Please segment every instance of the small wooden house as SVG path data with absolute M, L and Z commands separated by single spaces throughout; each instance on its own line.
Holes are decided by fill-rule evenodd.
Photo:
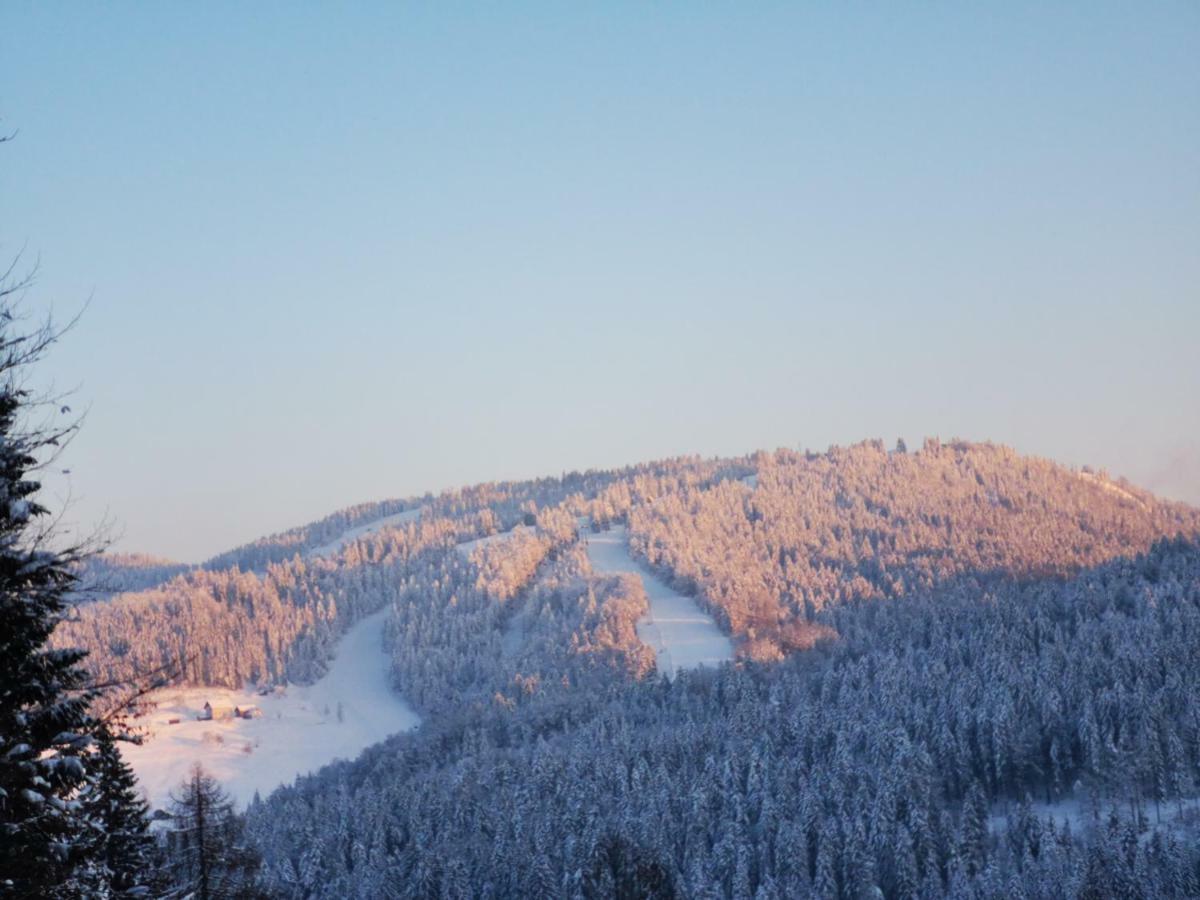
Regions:
M 250 705 L 246 706 L 234 707 L 234 715 L 239 718 L 250 719 L 261 717 L 262 713 L 261 709 L 255 705 Z
M 212 720 L 227 719 L 235 716 L 235 709 L 227 706 L 213 706 L 210 702 L 206 702 L 201 713 L 198 717 L 201 720 Z

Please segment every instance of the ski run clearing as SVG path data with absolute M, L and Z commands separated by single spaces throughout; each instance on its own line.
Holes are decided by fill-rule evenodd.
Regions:
M 422 512 L 421 508 L 404 511 L 351 528 L 344 532 L 331 542 L 309 549 L 305 555 L 312 557 L 324 557 L 334 555 L 359 538 L 386 528 L 404 525 L 416 520 Z
M 1132 814 L 1128 804 L 1122 800 L 1081 797 L 1082 789 L 1076 786 L 1075 795 L 1050 802 L 1034 801 L 1029 805 L 1033 814 L 1040 823 L 1051 820 L 1060 828 L 1068 826 L 1075 834 L 1086 834 L 1089 830 L 1103 827 L 1113 809 L 1127 816 Z M 1142 813 L 1149 817 L 1149 823 L 1155 828 L 1166 828 L 1173 832 L 1178 839 L 1187 840 L 1189 826 L 1200 820 L 1200 796 L 1180 796 L 1164 800 L 1157 804 L 1152 801 L 1144 805 Z M 1012 823 L 1018 822 L 1019 806 L 1014 801 L 995 805 L 990 812 L 987 821 L 989 831 L 995 835 L 1006 833 Z M 1138 838 L 1143 843 L 1149 839 L 1153 832 L 1145 831 Z
M 601 574 L 634 574 L 642 579 L 651 611 L 636 624 L 639 639 L 656 651 L 658 670 L 670 676 L 680 669 L 688 669 L 700 666 L 715 666 L 733 659 L 734 652 L 730 638 L 720 631 L 711 617 L 700 609 L 692 599 L 678 593 L 657 577 L 638 564 L 629 554 L 624 526 L 618 526 L 600 534 L 586 534 L 588 555 L 593 569 Z
M 362 619 L 344 635 L 327 674 L 313 685 L 290 685 L 283 691 L 260 695 L 254 691 L 199 687 L 167 688 L 151 693 L 152 712 L 134 721 L 145 732 L 145 743 L 124 745 L 122 753 L 133 768 L 152 807 L 163 808 L 194 762 L 203 765 L 244 809 L 256 792 L 263 795 L 337 759 L 354 759 L 368 746 L 418 725 L 419 717 L 390 686 L 390 662 L 382 647 L 381 634 L 387 609 Z M 601 574 L 632 574 L 642 578 L 651 612 L 637 623 L 638 637 L 656 652 L 658 669 L 671 677 L 678 669 L 718 665 L 733 658 L 733 645 L 693 600 L 677 593 L 631 558 L 622 526 L 602 534 L 585 534 L 592 567 Z M 350 530 L 333 542 L 309 551 L 312 556 L 333 555 L 360 536 L 415 520 L 422 510 L 412 509 Z M 518 528 L 460 544 L 457 549 L 467 557 L 475 548 L 511 537 Z M 254 707 L 262 714 L 250 719 L 232 715 L 234 708 Z M 210 720 L 200 718 L 206 703 L 227 713 Z
M 1131 501 L 1144 509 L 1146 504 L 1140 499 L 1118 485 L 1104 478 L 1098 476 L 1093 473 L 1081 471 L 1078 474 L 1081 479 L 1090 483 L 1097 484 L 1104 490 L 1115 495 Z
M 163 807 L 192 764 L 199 761 L 244 809 L 257 790 L 265 797 L 272 790 L 337 759 L 354 759 L 367 747 L 393 734 L 416 727 L 419 718 L 389 685 L 389 660 L 382 647 L 381 636 L 386 610 L 362 619 L 344 635 L 327 674 L 311 686 L 288 686 L 285 692 L 259 696 L 255 692 L 212 688 L 166 688 L 149 696 L 158 708 L 134 723 L 148 729 L 148 740 L 141 745 L 123 745 L 122 752 L 137 776 L 153 807 Z M 262 717 L 246 719 L 235 717 L 198 720 L 206 702 L 218 708 L 257 706 Z
M 516 534 L 530 529 L 524 525 L 519 525 L 509 530 L 459 543 L 456 550 L 467 559 L 476 548 L 511 538 Z

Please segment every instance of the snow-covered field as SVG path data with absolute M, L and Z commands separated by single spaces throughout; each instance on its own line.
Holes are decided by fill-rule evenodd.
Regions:
M 381 633 L 386 613 L 381 611 L 358 622 L 343 638 L 327 675 L 311 686 L 289 686 L 284 695 L 257 696 L 254 692 L 209 688 L 163 689 L 149 697 L 159 705 L 150 715 L 135 722 L 150 729 L 150 738 L 143 745 L 123 745 L 122 752 L 135 771 L 153 806 L 160 807 L 194 762 L 199 762 L 218 779 L 239 805 L 244 807 L 258 790 L 262 795 L 338 758 L 354 758 L 366 747 L 392 734 L 415 727 L 419 718 L 389 686 L 389 660 L 382 647 Z M 196 718 L 206 702 L 225 707 L 257 705 L 263 712 L 262 718 L 200 721 Z M 167 724 L 173 718 L 181 719 L 178 724 Z
M 658 670 L 672 676 L 677 670 L 705 665 L 714 666 L 732 659 L 734 654 L 730 638 L 720 631 L 711 617 L 700 609 L 692 599 L 676 592 L 660 579 L 637 563 L 629 554 L 624 526 L 617 526 L 599 534 L 585 534 L 590 562 L 595 572 L 607 574 L 630 573 L 641 578 L 649 601 L 650 613 L 636 624 L 639 638 L 656 652 Z
M 476 539 L 459 543 L 457 546 L 458 551 L 465 557 L 469 557 L 472 552 L 478 547 L 488 545 L 498 541 L 506 540 L 518 533 L 523 531 L 528 530 L 527 526 L 521 525 L 517 525 L 511 530 L 497 533 Z
M 319 557 L 334 555 L 359 537 L 376 532 L 386 527 L 393 527 L 406 524 L 418 518 L 421 513 L 421 508 L 401 512 L 349 529 L 333 541 L 309 550 L 305 555 Z

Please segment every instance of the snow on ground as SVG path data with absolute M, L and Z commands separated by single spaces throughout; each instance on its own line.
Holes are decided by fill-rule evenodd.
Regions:
M 1075 833 L 1082 833 L 1091 819 L 1090 804 L 1086 798 L 1066 797 L 1053 802 L 1035 801 L 1031 803 L 1032 810 L 1039 821 L 1044 822 L 1048 819 L 1053 819 L 1058 827 L 1069 823 Z M 1010 819 L 1015 820 L 1019 810 L 1019 804 L 1011 801 L 1005 804 L 996 804 L 989 813 L 988 820 L 989 830 L 996 834 L 1007 830 Z M 1107 816 L 1109 806 L 1102 806 L 1102 817 Z
M 753 490 L 757 488 L 758 484 L 758 474 L 750 474 L 752 475 L 745 476 L 740 479 L 741 482 Z
M 501 640 L 501 653 L 503 658 L 512 659 L 516 657 L 524 645 L 529 631 L 529 623 L 527 613 L 523 611 L 512 617 L 505 627 Z
M 1143 501 L 1133 494 L 1110 481 L 1088 472 L 1080 471 L 1078 474 L 1081 479 L 1098 485 L 1103 489 L 1108 492 L 1132 501 L 1142 507 L 1146 507 Z
M 387 527 L 393 527 L 406 524 L 415 520 L 421 513 L 421 508 L 404 511 L 354 527 L 344 532 L 336 539 L 323 545 L 308 550 L 305 555 L 319 557 L 334 555 L 352 542 L 360 537 L 373 533 Z
M 670 676 L 678 670 L 705 665 L 714 666 L 733 659 L 733 647 L 729 637 L 721 632 L 711 617 L 700 609 L 692 599 L 676 592 L 660 579 L 636 562 L 629 554 L 624 526 L 618 526 L 599 534 L 586 534 L 588 555 L 594 571 L 605 574 L 634 574 L 641 578 L 649 601 L 650 613 L 636 624 L 639 638 L 656 652 L 658 669 Z
M 211 688 L 162 689 L 149 696 L 159 705 L 151 714 L 134 722 L 150 728 L 151 736 L 143 745 L 123 745 L 122 750 L 155 808 L 166 804 L 169 792 L 183 779 L 193 762 L 201 762 L 243 808 L 258 790 L 263 796 L 275 788 L 339 758 L 354 759 L 363 749 L 397 732 L 415 728 L 419 717 L 390 687 L 389 660 L 382 647 L 381 636 L 386 610 L 357 622 L 342 639 L 327 675 L 311 686 L 289 686 L 283 695 L 257 696 L 254 692 Z M 200 721 L 196 718 L 207 700 L 215 706 L 257 705 L 263 712 L 262 718 Z
M 1031 802 L 1032 811 L 1040 823 L 1052 818 L 1058 827 L 1069 824 L 1075 834 L 1085 833 L 1096 822 L 1092 802 L 1077 790 L 1075 795 L 1048 802 L 1037 800 Z M 1163 801 L 1156 810 L 1153 803 L 1143 803 L 1142 809 L 1151 828 L 1165 827 L 1182 835 L 1187 826 L 1200 820 L 1200 797 L 1183 797 Z M 1012 801 L 992 807 L 988 817 L 989 830 L 993 833 L 1007 832 L 1010 821 L 1016 821 L 1020 805 Z M 1130 815 L 1129 804 L 1119 799 L 1106 798 L 1099 801 L 1099 821 L 1105 823 L 1114 805 L 1125 818 Z
M 495 542 L 507 539 L 522 531 L 530 530 L 524 525 L 518 525 L 508 531 L 500 532 L 480 538 L 459 543 L 457 546 L 458 551 L 465 557 L 469 557 L 476 547 L 488 545 Z

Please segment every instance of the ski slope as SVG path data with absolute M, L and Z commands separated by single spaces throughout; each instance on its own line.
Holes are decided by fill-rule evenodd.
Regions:
M 588 555 L 594 571 L 604 574 L 633 574 L 642 579 L 651 611 L 636 624 L 638 637 L 656 652 L 658 670 L 672 677 L 677 670 L 705 666 L 715 666 L 733 659 L 734 652 L 730 638 L 720 631 L 711 617 L 699 608 L 692 599 L 676 592 L 660 579 L 640 565 L 629 555 L 624 526 L 616 526 L 603 533 L 586 535 Z
M 406 524 L 417 519 L 421 513 L 421 508 L 404 511 L 354 527 L 344 532 L 332 541 L 309 550 L 304 555 L 312 557 L 324 557 L 336 554 L 358 538 L 378 531 L 387 527 L 394 527 Z
M 456 544 L 458 552 L 468 558 L 477 547 L 484 546 L 500 541 L 506 540 L 521 532 L 530 530 L 526 525 L 518 525 L 509 530 Z
M 364 748 L 418 724 L 418 716 L 390 687 L 390 663 L 380 638 L 386 610 L 361 620 L 344 635 L 327 675 L 310 686 L 288 686 L 286 693 L 258 696 L 252 691 L 203 688 L 164 689 L 149 696 L 158 708 L 134 723 L 149 729 L 149 739 L 142 745 L 123 745 L 122 754 L 133 768 L 153 807 L 161 807 L 195 761 L 203 764 L 243 809 L 257 790 L 262 795 L 336 759 L 356 758 Z M 218 706 L 258 705 L 264 715 L 257 719 L 196 720 L 206 701 Z M 181 719 L 178 724 L 167 724 L 173 718 Z

